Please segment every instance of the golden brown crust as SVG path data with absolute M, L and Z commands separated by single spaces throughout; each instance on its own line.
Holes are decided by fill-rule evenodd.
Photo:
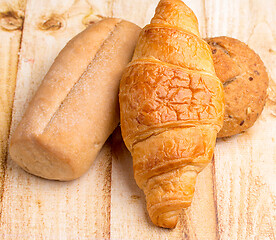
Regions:
M 196 178 L 198 173 L 194 170 L 190 170 L 184 167 L 180 168 L 182 167 L 169 171 L 161 175 L 150 178 L 147 185 L 144 189 L 146 195 L 147 205 L 147 209 L 152 220 L 155 224 L 161 227 L 169 228 L 173 228 L 177 224 L 178 216 L 182 208 L 189 207 L 191 203 L 195 189 Z
M 186 68 L 195 70 L 208 72 L 212 74 L 215 72 L 209 45 L 203 40 L 196 35 L 176 27 L 165 25 L 154 24 L 150 24 L 143 29 L 141 33 L 134 53 L 133 60 L 137 59 L 146 58 L 154 58 L 164 62 L 169 63 Z
M 177 27 L 199 36 L 198 23 L 198 21 L 194 13 L 190 8 L 185 5 L 181 4 L 179 4 L 179 1 L 163 0 L 164 1 L 160 1 L 155 11 L 155 13 L 154 17 L 151 21 L 152 24 L 160 24 Z
M 228 37 L 216 37 L 207 39 L 207 40 L 212 50 L 216 73 L 224 85 L 225 99 L 225 113 L 223 127 L 218 134 L 218 137 L 226 137 L 241 133 L 252 126 L 260 115 L 265 104 L 267 87 L 269 79 L 264 64 L 258 55 L 244 43 L 236 39 Z
M 131 65 L 125 70 L 124 75 L 121 81 L 121 85 L 125 85 L 124 92 L 120 94 L 121 101 L 130 102 L 121 111 L 124 116 L 121 122 L 123 136 L 131 145 L 139 139 L 144 132 L 156 132 L 168 123 L 173 123 L 173 127 L 180 127 L 186 125 L 188 121 L 195 124 L 199 121 L 211 123 L 219 127 L 221 123 L 223 115 L 218 116 L 222 111 L 221 105 L 218 101 L 218 96 L 222 94 L 221 84 L 217 84 L 219 80 L 213 75 L 207 74 L 203 72 L 194 71 L 182 68 L 177 66 L 154 60 L 141 60 L 137 61 L 133 61 Z M 136 129 L 135 133 L 132 129 Z
M 161 0 L 157 8 L 156 13 L 150 24 L 142 30 L 134 54 L 133 59 L 124 72 L 120 85 L 120 92 L 119 97 L 122 135 L 126 145 L 132 154 L 135 179 L 139 187 L 143 189 L 146 196 L 148 212 L 154 224 L 158 226 L 169 228 L 175 227 L 181 209 L 190 205 L 192 200 L 197 175 L 210 161 L 212 157 L 217 133 L 222 126 L 224 111 L 224 103 L 223 88 L 221 83 L 215 74 L 210 47 L 199 36 L 196 18 L 190 9 L 180 0 Z
M 198 172 L 209 163 L 209 159 L 212 157 L 214 145 L 215 145 L 216 130 L 208 125 L 201 125 L 193 127 L 172 128 L 168 131 L 150 137 L 141 142 L 139 142 L 133 146 L 132 154 L 134 159 L 136 160 L 133 164 L 135 178 L 139 187 L 143 188 L 147 180 L 152 177 L 177 168 L 185 167 Z M 147 148 L 151 149 L 149 152 Z

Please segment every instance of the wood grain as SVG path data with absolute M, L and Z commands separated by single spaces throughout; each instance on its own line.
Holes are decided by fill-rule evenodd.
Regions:
M 135 182 L 133 177 L 132 160 L 130 153 L 126 148 L 123 142 L 118 128 L 113 134 L 111 143 L 113 160 L 112 164 L 111 213 L 111 239 L 217 239 L 216 213 L 214 204 L 213 193 L 212 170 L 210 165 L 200 174 L 197 181 L 196 190 L 192 206 L 181 213 L 178 225 L 174 230 L 169 230 L 155 227 L 149 217 L 146 208 L 146 204 L 144 194 L 138 187 Z
M 198 177 L 194 199 L 191 207 L 182 211 L 177 227 L 173 230 L 159 229 L 152 224 L 147 214 L 144 195 L 134 182 L 131 156 L 123 144 L 118 128 L 105 145 L 88 173 L 76 181 L 66 183 L 44 180 L 27 174 L 8 158 L 5 179 L 0 228 L 0 239 L 209 239 L 276 239 L 276 187 L 275 183 L 276 171 L 276 127 L 275 123 L 276 109 L 276 40 L 275 18 L 276 4 L 274 0 L 263 1 L 259 0 L 184 0 L 193 9 L 197 16 L 202 37 L 210 37 L 222 35 L 232 36 L 248 43 L 262 58 L 271 77 L 267 104 L 261 117 L 249 131 L 231 138 L 218 140 L 214 160 Z M 67 41 L 90 24 L 106 16 L 120 17 L 132 21 L 142 27 L 150 21 L 159 0 L 66 0 L 62 1 L 48 0 L 27 0 L 22 40 L 20 45 L 20 28 L 7 31 L 0 30 L 1 71 L 5 73 L 0 75 L 1 85 L 2 80 L 15 84 L 17 59 L 16 54 L 21 45 L 11 132 L 15 128 L 32 96 L 58 53 Z M 11 110 L 13 91 L 0 88 L 1 104 L 5 113 Z M 24 8 L 10 3 L 0 8 L 0 12 L 6 12 L 7 6 L 20 12 L 19 20 L 24 17 Z M 9 132 L 9 123 L 1 120 L 1 130 L 5 128 L 5 133 Z M 0 143 L 6 145 L 6 140 Z M 6 114 L 7 120 L 11 116 Z M 4 1 L 0 0 L 0 6 Z
M 219 140 L 216 147 L 214 168 L 218 218 L 219 234 L 219 239 L 275 239 L 276 229 L 276 187 L 275 183 L 276 175 L 276 147 L 275 138 L 276 134 L 275 121 L 275 105 L 276 57 L 275 53 L 276 35 L 276 31 L 274 24 L 276 20 L 274 12 L 276 8 L 276 1 L 220 1 L 210 0 L 206 1 L 207 22 L 208 36 L 214 36 L 225 35 L 237 38 L 245 42 L 259 54 L 264 62 L 271 77 L 268 101 L 263 113 L 253 127 L 244 133 L 231 138 Z
M 172 230 L 158 228 L 151 222 L 146 209 L 146 204 L 144 194 L 138 187 L 135 182 L 133 176 L 132 159 L 122 140 L 119 126 L 112 135 L 111 140 L 112 152 L 113 160 L 112 164 L 111 213 L 111 239 L 217 239 L 215 212 L 212 187 L 213 188 L 211 164 L 200 174 L 198 178 L 194 200 L 191 207 L 183 211 L 180 217 L 179 222 L 176 228 Z
M 212 173 L 211 164 L 199 175 L 194 200 L 192 206 L 188 209 L 182 212 L 179 223 L 174 230 L 161 229 L 154 226 L 149 218 L 146 208 L 145 198 L 143 193 L 137 186 L 133 177 L 132 160 L 130 154 L 124 146 L 119 140 L 119 136 L 115 137 L 115 156 L 112 163 L 111 200 L 111 238 L 114 239 L 207 239 L 217 239 L 217 225 L 213 194 Z M 159 1 L 158 0 L 148 1 L 128 1 L 118 0 L 113 2 L 113 12 L 114 16 L 124 18 L 134 22 L 142 27 L 149 23 L 154 14 L 154 11 Z M 201 0 L 193 1 L 185 1 L 185 3 L 193 9 L 197 16 L 202 36 L 206 37 L 205 18 L 204 6 Z M 202 212 L 206 213 L 203 216 Z
M 0 219 L 1 217 L 1 202 L 3 190 L 4 176 L 6 167 L 7 147 L 11 119 L 13 100 L 14 93 L 15 89 L 16 79 L 18 60 L 18 52 L 20 48 L 20 45 L 22 33 L 22 28 L 24 20 L 24 14 L 26 1 L 22 1 L 16 0 L 12 1 L 0 0 L 0 37 L 1 41 L 0 48 L 0 87 L 0 156 Z
M 110 147 L 107 142 L 93 165 L 93 171 L 90 171 L 78 180 L 64 183 L 44 180 L 28 174 L 22 170 L 9 158 L 7 164 L 5 178 L 4 193 L 2 201 L 3 209 L 1 218 L 0 239 L 50 239 L 103 238 L 108 239 L 110 231 L 110 194 L 111 162 Z M 20 119 L 29 101 L 58 53 L 69 40 L 84 28 L 89 22 L 97 20 L 97 15 L 109 15 L 106 1 L 73 1 L 69 0 L 63 1 L 46 1 L 28 0 L 25 13 L 24 31 L 22 39 L 13 112 L 12 132 Z

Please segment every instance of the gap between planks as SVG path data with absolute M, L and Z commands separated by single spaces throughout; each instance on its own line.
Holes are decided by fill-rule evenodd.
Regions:
M 6 1 L 0 0 L 0 18 L 1 22 L 0 31 L 0 35 L 3 40 L 2 44 L 7 44 L 11 47 L 5 49 L 1 59 L 5 61 L 7 56 L 9 57 L 8 65 L 4 63 L 0 65 L 4 65 L 4 69 L 2 73 L 0 84 L 3 84 L 2 88 L 6 90 L 6 92 L 2 93 L 1 100 L 2 106 L 0 118 L 1 127 L 0 134 L 1 132 L 0 139 L 0 221 L 1 223 L 2 204 L 2 200 L 4 192 L 5 176 L 8 152 L 7 153 L 8 143 L 8 138 L 10 131 L 12 111 L 13 101 L 14 94 L 15 90 L 17 71 L 19 60 L 18 53 L 20 52 L 21 46 L 22 34 L 24 25 L 26 0 L 16 1 L 10 4 Z
M 181 224 L 180 222 L 180 227 L 182 224 L 182 229 L 181 231 L 183 235 L 181 236 L 183 237 L 187 237 L 187 232 L 194 232 L 194 230 L 192 230 L 188 231 L 184 229 L 189 227 L 187 225 L 188 223 L 191 224 L 190 220 L 189 221 L 187 220 L 183 220 Z M 187 216 L 191 213 L 190 212 L 188 209 L 186 212 Z M 112 1 L 113 2 L 112 5 L 115 3 Z M 190 218 L 189 216 L 188 219 L 190 219 Z M 112 13 L 111 15 L 113 15 Z M 192 238 L 194 238 L 193 236 Z

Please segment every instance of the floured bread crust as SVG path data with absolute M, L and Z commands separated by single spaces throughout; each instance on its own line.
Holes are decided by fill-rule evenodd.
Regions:
M 80 177 L 90 166 L 108 137 L 119 123 L 119 112 L 118 99 L 119 83 L 123 69 L 131 59 L 140 30 L 135 24 L 119 19 L 109 18 L 92 25 L 71 40 L 59 54 L 30 103 L 22 119 L 11 138 L 10 151 L 12 159 L 28 172 L 44 178 L 59 180 L 70 180 Z

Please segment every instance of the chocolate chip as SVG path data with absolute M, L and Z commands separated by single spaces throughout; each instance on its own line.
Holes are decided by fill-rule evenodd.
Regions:
M 229 118 L 234 118 L 230 115 L 228 115 Z
M 242 126 L 244 124 L 244 120 L 242 120 L 239 125 Z
M 215 54 L 217 51 L 217 49 L 213 49 L 215 50 L 212 50 L 212 54 Z
M 249 81 L 252 81 L 253 79 L 253 77 L 249 77 Z
M 258 75 L 260 75 L 260 73 L 256 70 L 254 70 L 254 73 Z

